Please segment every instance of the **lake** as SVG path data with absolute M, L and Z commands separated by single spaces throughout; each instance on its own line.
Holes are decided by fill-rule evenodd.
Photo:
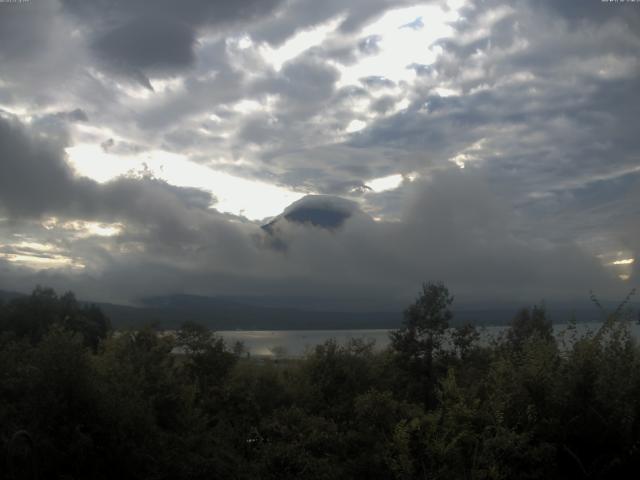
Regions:
M 257 331 L 218 331 L 217 334 L 223 337 L 226 343 L 230 346 L 237 341 L 243 342 L 247 351 L 254 356 L 273 356 L 275 348 L 280 356 L 295 357 L 304 355 L 307 351 L 328 340 L 333 338 L 340 344 L 344 344 L 350 339 L 375 340 L 375 350 L 381 350 L 387 347 L 389 343 L 389 329 L 371 329 L 369 330 L 291 330 Z M 502 326 L 480 327 L 481 341 L 485 343 L 496 337 L 508 327 Z M 579 334 L 597 330 L 602 323 L 580 323 L 576 325 L 576 329 Z M 554 329 L 556 336 L 560 336 L 567 328 L 567 324 L 555 324 Z M 640 325 L 633 323 L 630 328 L 636 338 L 640 338 Z

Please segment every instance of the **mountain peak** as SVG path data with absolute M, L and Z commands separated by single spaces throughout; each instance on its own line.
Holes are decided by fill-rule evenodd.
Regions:
M 272 234 L 275 226 L 284 221 L 332 230 L 340 227 L 353 215 L 361 212 L 357 203 L 340 197 L 327 195 L 307 195 L 288 206 L 282 213 L 266 224 L 262 228 Z

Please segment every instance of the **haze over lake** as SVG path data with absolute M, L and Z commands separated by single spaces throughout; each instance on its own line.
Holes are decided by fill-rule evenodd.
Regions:
M 291 357 L 301 356 L 328 340 L 334 339 L 340 344 L 344 344 L 351 339 L 361 339 L 367 341 L 375 341 L 375 349 L 379 351 L 387 347 L 390 343 L 389 334 L 392 330 L 386 329 L 373 329 L 369 330 L 304 330 L 222 331 L 217 332 L 230 347 L 237 341 L 242 342 L 250 355 L 261 356 L 274 356 L 281 355 Z M 489 326 L 478 329 L 481 333 L 480 342 L 485 344 L 505 331 L 509 327 L 501 326 Z M 575 331 L 578 335 L 597 331 L 602 323 L 589 322 L 575 324 Z M 569 340 L 571 333 L 567 330 L 568 324 L 556 324 L 552 327 L 557 338 L 561 338 L 564 333 Z M 640 338 L 640 323 L 630 323 L 630 330 L 635 338 Z

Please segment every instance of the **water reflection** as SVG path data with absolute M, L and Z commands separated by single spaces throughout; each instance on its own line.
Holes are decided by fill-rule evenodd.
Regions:
M 369 330 L 292 330 L 270 331 L 218 331 L 217 333 L 223 337 L 227 345 L 231 346 L 237 341 L 243 342 L 246 349 L 252 356 L 278 356 L 297 357 L 302 356 L 308 351 L 332 338 L 342 345 L 351 339 L 361 339 L 375 342 L 375 350 L 382 350 L 390 344 L 389 333 L 393 330 L 383 329 L 371 329 Z M 498 337 L 508 327 L 500 326 L 492 326 L 479 328 L 481 334 L 480 341 L 485 344 Z M 597 331 L 602 324 L 598 323 L 578 323 L 575 330 L 578 336 Z M 563 332 L 567 331 L 568 324 L 555 324 L 554 332 L 560 341 L 563 336 Z M 636 338 L 640 338 L 640 324 L 631 324 L 631 331 Z
M 216 332 L 222 336 L 228 345 L 232 345 L 237 341 L 243 342 L 247 351 L 252 355 L 265 356 L 272 356 L 276 354 L 295 357 L 304 355 L 307 351 L 332 338 L 340 344 L 344 344 L 350 339 L 375 340 L 375 348 L 379 350 L 384 349 L 389 343 L 389 329 L 373 329 L 371 330 L 297 330 L 275 331 L 222 331 Z

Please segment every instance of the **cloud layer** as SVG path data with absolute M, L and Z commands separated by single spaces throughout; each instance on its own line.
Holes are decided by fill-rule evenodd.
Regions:
M 86 2 L 45 0 L 23 4 L 0 4 L 0 114 L 0 289 L 27 289 L 37 282 L 73 289 L 86 298 L 125 301 L 162 293 L 269 295 L 323 299 L 328 304 L 376 308 L 407 303 L 422 280 L 444 280 L 464 301 L 566 299 L 585 296 L 590 288 L 620 297 L 639 280 L 634 262 L 616 263 L 639 258 L 640 146 L 636 125 L 640 102 L 640 7 L 596 2 L 461 2 L 437 3 L 370 1 L 339 2 L 277 1 L 204 2 Z M 260 228 L 270 219 L 248 219 L 241 211 L 223 212 L 216 187 L 164 175 L 156 152 L 248 181 L 259 181 L 298 195 L 342 196 L 350 212 L 331 225 L 294 218 L 302 204 L 306 217 L 336 218 L 334 205 L 310 197 L 283 213 L 271 229 Z M 71 153 L 74 146 L 95 146 L 105 155 L 85 160 L 83 171 Z M 403 178 L 387 189 L 374 188 L 376 178 Z M 107 181 L 98 180 L 100 171 L 118 171 L 115 165 L 125 165 Z M 268 201 L 246 192 L 244 203 Z

